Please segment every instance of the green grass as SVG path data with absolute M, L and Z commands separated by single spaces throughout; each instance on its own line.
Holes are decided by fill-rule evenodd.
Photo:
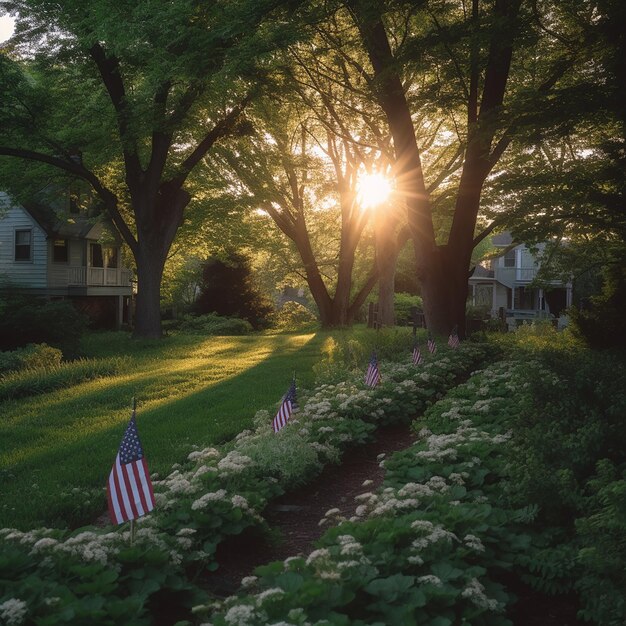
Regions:
M 125 357 L 122 368 L 117 374 L 33 397 L 0 402 L 0 527 L 30 528 L 42 525 L 52 526 L 79 525 L 91 521 L 106 508 L 104 486 L 130 414 L 132 396 L 137 397 L 137 423 L 151 473 L 166 474 L 173 464 L 182 461 L 194 445 L 204 446 L 225 441 L 251 425 L 255 412 L 260 409 L 274 409 L 287 388 L 294 370 L 301 385 L 309 386 L 313 383 L 312 365 L 319 360 L 326 333 L 268 334 L 232 337 L 171 336 L 161 341 L 134 342 L 124 333 L 92 334 L 84 342 L 84 356 L 90 358 Z

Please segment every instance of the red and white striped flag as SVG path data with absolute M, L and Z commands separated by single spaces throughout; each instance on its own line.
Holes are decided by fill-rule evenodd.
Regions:
M 126 521 L 136 519 L 150 512 L 155 506 L 153 490 L 147 464 L 139 438 L 136 423 L 134 407 L 132 415 L 124 435 L 119 450 L 109 476 L 107 487 L 108 510 L 112 523 L 121 524 Z
M 456 325 L 450 334 L 448 340 L 448 346 L 454 349 L 458 348 L 460 344 L 460 342 L 457 331 L 457 327 Z
M 420 349 L 417 343 L 416 343 L 413 350 L 412 357 L 412 361 L 414 365 L 418 365 L 422 363 L 423 361 L 423 357 L 422 357 Z
M 277 413 L 273 420 L 272 426 L 275 433 L 281 430 L 286 424 L 293 412 L 297 408 L 295 379 L 294 378 L 289 389 L 282 399 Z
M 370 387 L 374 387 L 382 380 L 380 373 L 375 352 L 373 352 L 366 372 L 365 379 L 365 384 Z
M 431 354 L 435 354 L 437 350 L 435 341 L 431 334 L 430 333 L 428 334 L 427 345 L 428 349 Z

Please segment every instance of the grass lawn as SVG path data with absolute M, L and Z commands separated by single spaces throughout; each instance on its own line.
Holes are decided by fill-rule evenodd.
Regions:
M 31 528 L 37 526 L 80 525 L 91 521 L 106 509 L 105 483 L 130 414 L 132 396 L 137 397 L 137 423 L 151 473 L 166 474 L 173 464 L 184 459 L 194 445 L 204 446 L 225 441 L 251 425 L 255 412 L 260 409 L 274 409 L 287 388 L 295 369 L 300 384 L 310 386 L 313 380 L 312 365 L 319 360 L 326 333 L 313 332 L 305 334 L 266 334 L 235 337 L 205 337 L 194 335 L 178 335 L 159 341 L 132 342 L 125 333 L 90 334 L 84 341 L 85 357 L 127 356 L 121 373 L 42 395 L 0 403 L 0 527 Z

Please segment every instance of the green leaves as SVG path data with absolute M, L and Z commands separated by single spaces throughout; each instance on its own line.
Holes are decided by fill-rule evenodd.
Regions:
M 415 577 L 398 574 L 386 578 L 373 580 L 363 588 L 366 592 L 387 602 L 394 602 L 414 585 Z

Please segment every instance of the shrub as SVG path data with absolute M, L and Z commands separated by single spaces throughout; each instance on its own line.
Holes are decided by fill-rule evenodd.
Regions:
M 181 332 L 193 333 L 211 335 L 242 335 L 247 334 L 253 330 L 252 326 L 247 320 L 221 316 L 214 313 L 196 316 L 185 316 L 178 327 Z
M 406 360 L 411 353 L 414 341 L 411 330 L 407 328 L 387 328 L 376 331 L 367 330 L 362 332 L 354 331 L 343 334 L 338 334 L 336 338 L 329 338 L 322 347 L 323 357 L 313 368 L 317 382 L 329 382 L 345 376 L 349 372 L 365 368 L 373 351 L 376 351 L 377 357 L 381 360 L 398 362 Z M 421 332 L 422 344 L 425 340 Z
M 571 312 L 571 322 L 575 332 L 588 343 L 589 347 L 602 349 L 618 347 L 622 349 L 626 349 L 626 336 L 623 331 L 623 317 L 626 306 L 626 271 L 623 257 L 605 269 L 604 283 L 601 295 L 590 298 L 590 308 L 580 310 L 573 308 Z
M 0 401 L 36 395 L 75 385 L 85 381 L 113 375 L 122 370 L 125 360 L 121 358 L 111 358 L 102 360 L 90 360 L 82 359 L 68 363 L 59 363 L 35 369 L 31 368 L 12 372 L 0 376 Z
M 318 319 L 308 308 L 297 302 L 293 301 L 287 301 L 272 317 L 273 325 L 277 328 L 287 330 L 297 330 L 306 325 L 314 324 Z
M 592 493 L 589 511 L 576 521 L 576 528 L 582 541 L 582 546 L 578 553 L 578 559 L 583 567 L 582 575 L 576 584 L 576 589 L 580 592 L 584 606 L 580 616 L 587 620 L 592 620 L 600 624 L 615 625 L 624 624 L 626 619 L 626 541 L 626 470 L 623 470 L 621 480 L 615 467 L 609 461 L 604 460 L 598 463 L 597 478 L 590 482 L 590 488 Z
M 487 305 L 469 305 L 469 303 L 466 307 L 466 317 L 470 319 L 483 320 L 487 320 L 490 316 L 490 312 L 491 308 Z
M 25 369 L 48 369 L 61 364 L 62 354 L 61 350 L 52 347 L 42 342 L 42 344 L 30 344 L 24 348 L 21 348 L 11 352 L 0 352 L 0 373 L 4 372 L 17 371 Z
M 0 373 L 19 370 L 21 366 L 21 362 L 18 355 L 18 351 L 8 351 L 4 352 L 0 352 Z
M 0 349 L 11 350 L 33 343 L 45 343 L 62 350 L 65 356 L 77 356 L 80 338 L 86 327 L 86 318 L 74 308 L 70 302 L 64 301 L 49 301 L 38 297 L 10 294 L 2 296 L 3 313 L 0 319 Z
M 214 312 L 220 315 L 237 317 L 247 320 L 255 330 L 267 326 L 267 321 L 273 309 L 269 301 L 258 289 L 253 283 L 249 260 L 239 252 L 229 252 L 224 259 L 214 257 L 206 261 L 203 266 L 200 293 L 193 307 L 195 313 L 202 314 Z
M 398 325 L 406 325 L 412 323 L 411 310 L 412 307 L 417 307 L 421 312 L 423 304 L 421 297 L 407 293 L 394 293 L 394 303 L 396 320 Z

